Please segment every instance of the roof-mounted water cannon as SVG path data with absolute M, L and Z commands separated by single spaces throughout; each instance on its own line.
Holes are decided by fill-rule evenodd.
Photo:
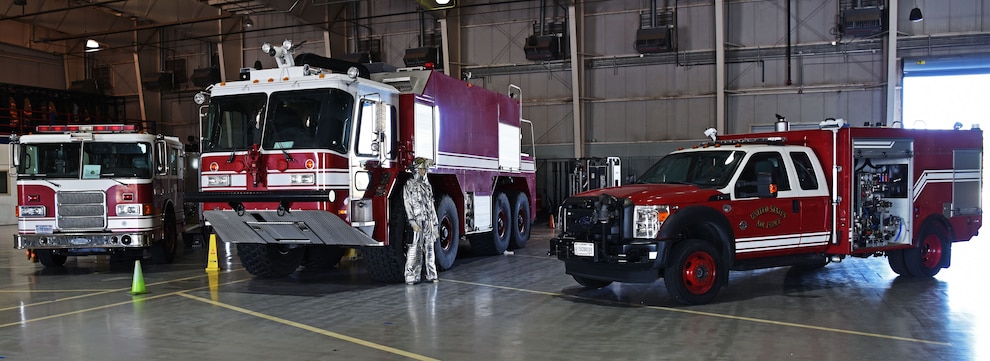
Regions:
M 274 46 L 267 42 L 262 45 L 261 50 L 266 53 L 275 58 L 279 68 L 285 68 L 294 66 L 293 52 L 302 45 L 305 41 L 299 44 L 294 45 L 291 40 L 286 39 L 281 46 Z
M 709 138 L 714 142 L 717 141 L 717 130 L 714 128 L 708 128 L 704 133 L 705 136 Z

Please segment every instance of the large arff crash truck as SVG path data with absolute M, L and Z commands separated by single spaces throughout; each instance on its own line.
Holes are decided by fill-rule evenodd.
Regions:
M 430 69 L 370 73 L 365 66 L 307 54 L 293 58 L 291 41 L 279 46 L 264 45 L 262 50 L 274 56 L 280 68 L 263 70 L 243 69 L 240 80 L 212 85 L 199 99 L 211 98 L 202 118 L 201 191 L 186 198 L 202 203 L 204 219 L 223 242 L 235 243 L 242 264 L 252 274 L 263 278 L 289 275 L 299 267 L 334 267 L 348 248 L 359 248 L 372 279 L 388 282 L 402 282 L 406 244 L 413 234 L 403 208 L 402 187 L 412 174 L 406 171 L 417 156 L 436 161 L 428 176 L 434 189 L 440 236 L 435 245 L 440 270 L 452 268 L 462 236 L 467 237 L 475 254 L 500 254 L 510 247 L 523 247 L 528 239 L 534 214 L 535 169 L 533 152 L 522 149 L 523 138 L 532 140 L 532 125 L 521 118 L 521 91 L 512 86 L 507 94 L 493 92 Z
M 54 125 L 38 126 L 35 133 L 12 137 L 12 163 L 16 168 L 18 233 L 14 237 L 15 248 L 27 250 L 30 257 L 49 267 L 62 266 L 69 256 L 109 254 L 113 257 L 141 257 L 149 250 L 154 263 L 169 263 L 174 259 L 179 238 L 179 230 L 183 228 L 183 180 L 186 162 L 182 143 L 177 138 L 140 132 L 132 125 Z
M 662 277 L 669 294 L 684 305 L 709 303 L 728 280 L 728 271 L 788 266 L 819 267 L 848 257 L 886 256 L 893 271 L 905 277 L 931 277 L 950 264 L 952 242 L 970 240 L 981 227 L 982 132 L 978 130 L 924 130 L 846 127 L 842 121 L 830 119 L 822 122 L 820 130 L 800 130 L 726 136 L 666 155 L 633 184 L 581 193 L 566 199 L 559 210 L 558 234 L 551 242 L 551 254 L 564 261 L 566 271 L 582 286 L 601 289 L 614 281 L 648 283 Z

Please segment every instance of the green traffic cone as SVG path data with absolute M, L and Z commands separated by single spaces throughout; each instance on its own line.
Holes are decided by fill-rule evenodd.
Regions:
M 135 265 L 132 283 L 132 289 L 130 293 L 134 295 L 144 294 L 147 293 L 141 265 L 140 260 L 136 260 Z

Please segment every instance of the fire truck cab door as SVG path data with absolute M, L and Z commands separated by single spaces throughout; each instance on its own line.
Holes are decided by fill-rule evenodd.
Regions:
M 790 182 L 790 166 L 781 151 L 757 151 L 751 155 L 738 175 L 732 190 L 733 205 L 731 210 L 727 215 L 736 237 L 736 258 L 747 258 L 763 256 L 770 252 L 778 251 L 799 246 L 801 241 L 802 225 L 800 209 L 796 209 L 794 201 L 800 202 L 797 191 L 792 190 Z M 764 184 L 768 175 L 771 181 L 771 193 L 776 186 L 776 191 L 769 195 L 759 190 L 762 176 Z
M 792 201 L 793 208 L 800 214 L 801 224 L 801 239 L 800 246 L 807 251 L 817 250 L 821 251 L 828 245 L 831 240 L 830 198 L 827 183 L 823 169 L 816 156 L 809 148 L 788 150 L 785 160 L 790 160 L 792 172 L 794 176 L 791 181 L 791 187 L 797 193 Z
M 359 103 L 358 117 L 357 119 L 354 152 L 355 156 L 351 158 L 349 176 L 353 179 L 351 192 L 355 198 L 361 198 L 369 185 L 370 175 L 365 168 L 365 161 L 377 161 L 384 164 L 393 158 L 394 154 L 392 147 L 394 108 L 382 101 L 366 98 L 362 98 Z
M 155 209 L 163 209 L 165 200 L 172 200 L 172 204 L 177 204 L 176 199 L 181 190 L 179 189 L 182 170 L 180 166 L 181 150 L 173 147 L 170 147 L 168 143 L 159 140 L 155 142 L 155 176 L 152 177 L 156 195 L 155 200 Z

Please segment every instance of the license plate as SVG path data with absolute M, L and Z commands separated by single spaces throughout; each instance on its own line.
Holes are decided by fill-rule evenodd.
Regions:
M 595 252 L 593 243 L 579 242 L 573 243 L 574 256 L 594 256 Z
M 52 234 L 53 232 L 53 226 L 51 225 L 36 225 L 35 228 L 35 232 L 38 234 Z

